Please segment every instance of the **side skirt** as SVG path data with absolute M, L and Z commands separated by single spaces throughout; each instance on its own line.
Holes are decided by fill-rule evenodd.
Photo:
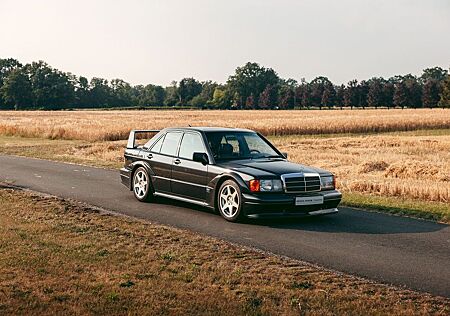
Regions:
M 155 192 L 154 195 L 157 196 L 163 197 L 180 201 L 194 204 L 202 206 L 211 208 L 211 207 L 208 203 L 190 199 L 169 194 L 157 192 Z

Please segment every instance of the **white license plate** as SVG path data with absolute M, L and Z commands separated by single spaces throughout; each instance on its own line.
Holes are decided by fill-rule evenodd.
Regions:
M 323 204 L 323 196 L 310 196 L 308 197 L 296 197 L 295 200 L 295 205 L 312 205 Z

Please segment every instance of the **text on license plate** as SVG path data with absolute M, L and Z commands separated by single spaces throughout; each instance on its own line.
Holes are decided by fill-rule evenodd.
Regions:
M 312 205 L 323 204 L 323 196 L 310 196 L 308 197 L 296 197 L 295 200 L 295 205 Z

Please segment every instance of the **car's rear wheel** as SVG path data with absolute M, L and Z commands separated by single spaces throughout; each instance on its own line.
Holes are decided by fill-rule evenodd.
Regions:
M 133 191 L 135 198 L 142 202 L 147 201 L 148 201 L 153 197 L 153 193 L 152 191 L 150 177 L 149 179 L 148 173 L 145 168 L 141 167 L 140 167 L 134 172 L 133 179 Z
M 242 201 L 240 188 L 236 182 L 232 180 L 226 180 L 221 186 L 219 190 L 217 204 L 220 215 L 228 221 L 235 222 L 242 218 Z

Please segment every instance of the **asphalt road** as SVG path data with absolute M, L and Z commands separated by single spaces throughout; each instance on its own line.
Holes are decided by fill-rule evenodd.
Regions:
M 41 160 L 0 155 L 0 181 L 42 192 L 77 200 L 128 215 L 198 232 L 226 240 L 302 260 L 340 271 L 353 274 L 374 280 L 446 297 L 450 297 L 450 227 L 443 224 L 345 208 L 340 208 L 339 214 L 315 218 L 301 219 L 253 221 L 243 224 L 228 223 L 219 216 L 199 207 L 163 199 L 159 200 L 155 203 L 140 203 L 134 199 L 133 194 L 120 184 L 118 171 Z

